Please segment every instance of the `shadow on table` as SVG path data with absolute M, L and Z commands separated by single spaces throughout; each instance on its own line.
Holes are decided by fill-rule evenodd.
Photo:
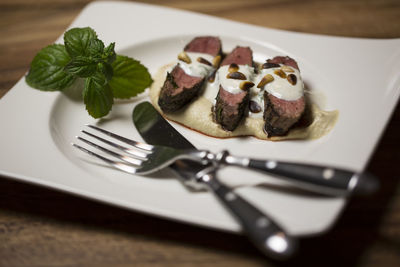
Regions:
M 141 240 L 159 243 L 163 246 L 174 245 L 193 248 L 223 255 L 227 257 L 235 255 L 256 265 L 274 265 L 278 263 L 265 258 L 253 248 L 251 244 L 242 236 L 205 229 L 152 217 L 118 208 L 104 205 L 88 200 L 58 192 L 5 179 L 0 179 L 0 219 L 4 215 L 28 216 L 28 219 L 43 221 L 58 224 L 71 224 L 80 227 L 115 233 Z M 395 237 L 382 233 L 382 228 L 384 216 L 387 212 L 399 186 L 398 179 L 400 175 L 400 168 L 393 166 L 396 158 L 400 158 L 400 152 L 398 148 L 398 136 L 400 136 L 400 108 L 398 108 L 370 163 L 368 170 L 380 177 L 381 183 L 381 190 L 376 194 L 369 197 L 352 199 L 333 229 L 324 235 L 301 239 L 299 254 L 290 261 L 279 264 L 289 266 L 354 266 L 369 260 L 370 255 L 365 254 L 368 248 L 370 252 L 373 246 L 379 246 L 379 250 L 370 253 L 384 253 L 388 255 L 396 255 L 400 249 L 400 242 Z M 8 225 L 3 225 L 0 220 L 0 240 L 2 235 L 13 234 Z M 3 243 L 1 250 L 7 247 L 7 243 Z

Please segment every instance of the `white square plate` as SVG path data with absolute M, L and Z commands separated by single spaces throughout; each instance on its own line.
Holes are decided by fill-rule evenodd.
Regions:
M 382 40 L 343 38 L 287 32 L 248 25 L 194 13 L 142 4 L 121 2 L 96 2 L 87 6 L 75 20 L 70 27 L 92 27 L 106 44 L 115 41 L 117 52 L 139 59 L 153 74 L 161 66 L 174 60 L 185 44 L 194 36 L 205 35 L 220 36 L 225 52 L 237 45 L 248 45 L 253 49 L 256 61 L 275 55 L 290 55 L 298 61 L 307 87 L 325 95 L 319 102 L 327 110 L 336 109 L 340 111 L 339 119 L 332 132 L 320 139 L 311 141 L 268 142 L 250 138 L 221 140 L 207 137 L 177 125 L 172 124 L 197 147 L 217 151 L 228 148 L 233 154 L 267 158 L 272 158 L 341 166 L 360 171 L 364 168 L 396 104 L 400 91 L 400 39 Z M 149 177 L 142 177 L 125 174 L 107 167 L 75 150 L 70 144 L 86 123 L 99 123 L 102 127 L 142 141 L 131 120 L 131 113 L 136 103 L 148 99 L 146 94 L 129 101 L 117 103 L 106 120 L 97 121 L 88 116 L 82 103 L 66 93 L 43 92 L 29 88 L 23 78 L 0 100 L 0 123 L 2 127 L 0 143 L 0 175 L 49 187 L 149 214 L 228 231 L 240 232 L 240 227 L 230 215 L 209 192 L 190 192 L 177 181 L 168 169 Z M 254 172 L 225 167 L 218 175 L 223 181 L 236 187 L 236 191 L 274 218 L 293 235 L 307 235 L 320 233 L 327 230 L 335 221 L 346 203 L 346 199 L 323 197 L 276 190 L 282 183 Z M 264 186 L 247 186 L 263 182 Z

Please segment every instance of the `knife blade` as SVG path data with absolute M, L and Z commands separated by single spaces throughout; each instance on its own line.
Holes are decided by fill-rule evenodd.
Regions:
M 297 249 L 297 240 L 293 237 L 287 234 L 282 227 L 267 215 L 238 195 L 224 184 L 220 183 L 215 174 L 217 167 L 213 165 L 209 164 L 204 165 L 195 161 L 180 160 L 170 166 L 185 184 L 191 188 L 204 188 L 205 184 L 225 206 L 231 213 L 236 220 L 240 223 L 244 232 L 258 249 L 265 254 L 276 259 L 285 259 L 291 257 Z M 142 102 L 135 107 L 132 114 L 133 122 L 143 139 L 150 144 L 168 146 L 180 149 L 196 149 L 193 145 L 169 124 L 149 102 Z
M 170 125 L 149 102 L 144 102 L 137 105 L 134 110 L 132 116 L 134 124 L 144 140 L 150 144 L 174 147 L 178 149 L 196 149 L 193 145 Z M 182 183 L 183 183 L 191 190 L 204 190 L 205 188 L 204 184 L 196 182 L 196 174 L 204 169 L 212 166 L 211 164 L 203 165 L 193 161 L 185 160 L 180 160 L 170 166 L 170 168 L 176 172 Z

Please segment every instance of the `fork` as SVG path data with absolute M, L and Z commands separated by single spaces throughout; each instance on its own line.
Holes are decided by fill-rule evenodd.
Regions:
M 278 223 L 266 213 L 262 211 L 239 195 L 231 189 L 219 181 L 216 176 L 218 166 L 212 165 L 206 165 L 198 172 L 192 173 L 193 177 L 189 177 L 183 176 L 184 180 L 188 179 L 207 187 L 228 210 L 241 226 L 243 231 L 247 236 L 260 251 L 272 258 L 279 260 L 287 259 L 291 257 L 297 250 L 298 243 L 296 238 L 292 236 Z M 82 132 L 109 145 L 116 149 L 124 151 L 128 156 L 120 154 L 98 145 L 82 137 L 77 137 L 78 139 L 126 162 L 114 161 L 100 155 L 84 148 L 76 144 L 72 145 L 92 155 L 121 170 L 138 174 L 149 173 L 168 165 L 175 160 L 170 158 L 171 153 L 177 157 L 183 157 L 183 152 L 167 147 L 154 146 L 134 141 L 107 131 L 92 125 L 88 126 L 122 142 L 129 144 L 131 147 L 128 148 L 117 144 L 83 130 Z M 157 161 L 159 165 L 154 165 L 149 162 Z
M 348 170 L 331 167 L 297 163 L 283 162 L 272 160 L 261 160 L 244 157 L 231 156 L 226 150 L 215 154 L 206 150 L 182 150 L 164 146 L 152 145 L 135 141 L 108 131 L 93 125 L 87 125 L 88 127 L 129 145 L 129 147 L 123 146 L 94 134 L 84 130 L 81 131 L 86 135 L 125 153 L 118 153 L 79 136 L 76 138 L 87 144 L 107 154 L 119 159 L 120 161 L 112 160 L 97 153 L 91 151 L 73 142 L 73 146 L 105 162 L 118 169 L 132 174 L 145 175 L 155 172 L 168 166 L 178 160 L 183 159 L 187 159 L 201 162 L 204 164 L 210 162 L 216 165 L 229 165 L 243 167 L 261 171 L 267 174 L 273 175 L 290 182 L 294 185 L 309 191 L 336 196 L 342 196 L 352 194 L 366 194 L 374 192 L 378 186 L 377 179 L 372 175 L 368 173 L 358 173 Z
M 115 139 L 123 142 L 131 146 L 129 148 L 118 144 L 86 131 L 82 130 L 81 132 L 125 153 L 126 154 L 119 154 L 103 146 L 101 146 L 82 137 L 78 136 L 76 138 L 91 146 L 96 148 L 122 161 L 122 162 L 113 160 L 91 151 L 77 144 L 72 143 L 73 146 L 93 156 L 94 156 L 116 168 L 132 174 L 145 175 L 152 173 L 167 167 L 179 159 L 188 159 L 202 162 L 203 164 L 207 164 L 207 155 L 214 155 L 207 151 L 185 150 L 180 150 L 164 146 L 156 146 L 143 143 L 132 140 L 92 125 L 85 125 Z

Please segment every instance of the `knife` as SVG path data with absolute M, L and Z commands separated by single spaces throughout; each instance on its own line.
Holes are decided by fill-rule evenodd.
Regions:
M 205 165 L 197 162 L 184 160 L 180 160 L 170 166 L 185 184 L 192 188 L 206 187 L 211 190 L 224 206 L 230 211 L 233 216 L 241 225 L 244 232 L 258 249 L 265 254 L 275 259 L 286 259 L 292 256 L 297 249 L 297 240 L 293 237 L 289 235 L 271 218 L 252 205 L 218 180 L 215 174 L 218 166 L 209 164 Z M 196 149 L 193 145 L 171 126 L 154 108 L 149 102 L 142 102 L 135 107 L 132 114 L 134 124 L 142 137 L 148 144 L 168 146 L 180 149 Z

